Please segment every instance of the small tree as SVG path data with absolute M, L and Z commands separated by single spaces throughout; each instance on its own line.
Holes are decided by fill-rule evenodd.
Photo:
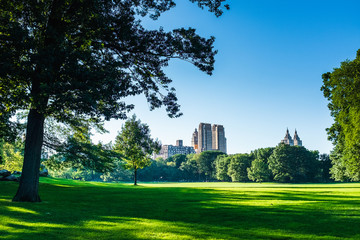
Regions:
M 130 119 L 125 122 L 125 125 L 123 125 L 121 131 L 116 138 L 115 146 L 115 150 L 119 151 L 124 157 L 126 163 L 125 168 L 134 170 L 134 185 L 137 185 L 137 171 L 151 164 L 151 160 L 150 155 L 154 152 L 159 152 L 161 145 L 157 140 L 153 140 L 150 135 L 150 130 L 148 125 L 141 123 L 141 121 L 136 119 L 135 114 Z

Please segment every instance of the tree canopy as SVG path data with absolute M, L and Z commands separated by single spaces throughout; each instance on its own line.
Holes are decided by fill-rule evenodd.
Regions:
M 275 181 L 284 182 L 312 182 L 316 181 L 320 173 L 320 163 L 318 160 L 320 154 L 316 151 L 308 151 L 305 147 L 297 146 L 292 146 L 285 144 L 279 144 L 274 150 L 268 161 L 269 163 L 269 167 L 272 172 Z
M 163 12 L 176 5 L 172 0 L 151 1 L 125 0 L 110 1 L 90 0 L 85 1 L 71 0 L 36 0 L 16 1 L 1 1 L 0 37 L 1 45 L 0 55 L 2 60 L 0 67 L 2 113 L 13 113 L 19 109 L 36 108 L 38 112 L 55 118 L 60 121 L 72 121 L 79 116 L 85 115 L 94 118 L 124 118 L 127 111 L 134 107 L 121 100 L 126 96 L 144 93 L 153 109 L 165 104 L 170 116 L 175 117 L 180 115 L 175 95 L 169 85 L 172 81 L 163 73 L 163 67 L 167 66 L 170 59 L 177 58 L 190 61 L 202 71 L 211 74 L 213 68 L 215 51 L 213 49 L 214 38 L 206 39 L 197 35 L 195 29 L 176 29 L 168 33 L 163 30 L 147 30 L 143 28 L 138 16 L 148 15 L 155 19 Z M 207 7 L 218 15 L 222 14 L 221 1 L 190 1 L 198 3 L 200 7 Z M 159 90 L 169 90 L 166 95 Z
M 197 158 L 196 159 L 197 164 L 199 173 L 203 175 L 205 180 L 207 181 L 211 179 L 216 177 L 215 161 L 219 155 L 224 155 L 224 153 L 219 151 L 205 151 L 200 153 L 199 153 Z
M 113 152 L 111 143 L 107 144 L 97 143 L 99 144 L 93 144 L 91 140 L 90 126 L 83 126 L 71 129 L 63 128 L 59 128 L 65 131 L 64 136 L 66 140 L 62 142 L 55 136 L 52 134 L 58 133 L 60 136 L 59 129 L 55 130 L 55 133 L 50 131 L 46 133 L 45 147 L 56 150 L 56 153 L 51 155 L 43 164 L 48 168 L 52 170 L 58 170 L 64 168 L 84 169 L 101 173 L 111 172 L 116 166 L 115 162 L 122 156 L 114 150 Z M 49 143 L 49 141 L 53 141 L 56 143 Z M 66 132 L 67 129 L 70 132 Z
M 145 95 L 151 109 L 165 106 L 170 117 L 177 117 L 181 115 L 174 90 L 170 85 L 171 79 L 166 76 L 163 70 L 173 58 L 189 61 L 206 74 L 212 74 L 216 52 L 213 48 L 214 37 L 206 39 L 198 35 L 193 28 L 181 28 L 166 32 L 161 28 L 157 30 L 146 30 L 141 23 L 141 18 L 147 16 L 155 20 L 164 12 L 176 6 L 174 0 L 21 0 L 1 0 L 0 6 L 0 133 L 7 136 L 12 132 L 7 130 L 14 126 L 9 119 L 19 110 L 29 110 L 27 124 L 23 170 L 18 191 L 13 201 L 40 201 L 38 194 L 38 177 L 43 139 L 45 118 L 51 117 L 59 122 L 75 124 L 81 119 L 92 119 L 97 122 L 112 119 L 126 119 L 126 113 L 135 107 L 124 101 L 125 97 L 140 94 Z M 218 17 L 228 6 L 223 4 L 225 0 L 189 0 L 202 8 L 207 8 Z
M 251 167 L 247 169 L 248 173 L 248 178 L 253 181 L 259 182 L 263 182 L 268 181 L 271 179 L 271 172 L 268 165 L 264 160 L 260 159 L 256 159 L 251 162 Z
M 224 155 L 218 155 L 215 161 L 216 177 L 218 180 L 225 181 L 230 181 L 231 179 L 229 175 L 228 174 L 228 165 L 229 165 L 231 160 L 231 156 L 228 156 L 224 154 Z
M 333 118 L 334 122 L 331 127 L 327 129 L 329 138 L 334 143 L 335 147 L 331 157 L 334 166 L 332 169 L 333 177 L 337 180 L 344 180 L 349 179 L 355 181 L 360 181 L 360 93 L 360 50 L 358 50 L 356 57 L 352 62 L 348 60 L 341 63 L 340 67 L 335 69 L 331 72 L 323 73 L 323 85 L 321 89 L 325 97 L 329 102 L 328 107 Z
M 230 162 L 228 165 L 228 174 L 231 178 L 233 182 L 245 182 L 249 180 L 247 170 L 250 166 L 251 165 L 252 157 L 251 155 L 244 153 L 246 154 L 236 154 L 229 156 L 230 158 Z

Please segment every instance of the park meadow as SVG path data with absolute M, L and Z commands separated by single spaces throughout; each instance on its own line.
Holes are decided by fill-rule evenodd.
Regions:
M 166 239 L 360 239 L 360 183 L 302 184 L 205 182 L 197 183 L 141 183 L 137 186 L 123 183 L 111 183 L 89 182 L 51 178 L 40 178 L 40 195 L 42 202 L 36 203 L 12 202 L 11 200 L 18 186 L 17 182 L 0 182 L 0 239 Z

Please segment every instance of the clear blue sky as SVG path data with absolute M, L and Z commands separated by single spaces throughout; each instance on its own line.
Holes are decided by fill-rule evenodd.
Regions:
M 144 96 L 127 99 L 136 105 L 134 112 L 145 123 L 150 126 L 152 135 L 164 144 L 175 144 L 176 139 L 183 139 L 185 145 L 190 145 L 192 133 L 200 122 L 224 124 L 227 141 L 228 153 L 245 153 L 258 148 L 275 146 L 284 138 L 287 127 L 292 136 L 296 127 L 305 147 L 312 150 L 318 150 L 322 153 L 329 153 L 333 145 L 328 141 L 325 129 L 331 125 L 332 121 L 327 108 L 327 103 L 320 90 L 322 83 L 321 75 L 339 66 L 341 61 L 354 59 L 356 52 L 360 47 L 360 1 L 302 0 L 266 0 L 248 1 L 236 0 L 228 1 L 231 9 L 227 11 L 219 18 L 186 0 L 178 0 L 175 8 L 164 14 L 156 21 L 145 19 L 143 25 L 152 30 L 162 26 L 167 30 L 182 27 L 194 27 L 201 36 L 216 36 L 215 48 L 220 52 L 216 57 L 215 70 L 213 76 L 208 76 L 187 62 L 172 61 L 166 71 L 173 80 L 172 86 L 176 88 L 183 116 L 177 119 L 168 118 L 164 109 L 160 109 L 150 112 Z M 123 121 L 109 121 L 105 126 L 111 133 L 92 137 L 94 142 L 101 141 L 105 143 L 114 140 L 117 133 L 121 128 Z

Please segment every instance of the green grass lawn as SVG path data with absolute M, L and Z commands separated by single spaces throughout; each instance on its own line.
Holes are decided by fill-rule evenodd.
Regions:
M 40 188 L 41 203 L 12 203 L 11 199 L 15 193 L 18 184 L 13 182 L 0 182 L 0 239 L 45 239 L 189 239 L 360 239 L 360 183 L 342 184 L 295 184 L 253 183 L 184 183 L 142 184 L 137 187 L 131 185 L 98 183 L 46 178 L 42 178 Z

